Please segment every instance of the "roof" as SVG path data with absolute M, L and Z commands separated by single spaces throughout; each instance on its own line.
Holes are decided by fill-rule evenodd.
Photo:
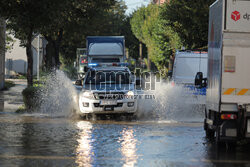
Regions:
M 129 68 L 127 67 L 123 67 L 111 66 L 109 67 L 94 67 L 90 68 L 91 70 L 102 71 L 129 71 Z
M 190 57 L 188 58 L 202 57 L 207 58 L 208 57 L 208 53 L 206 52 L 200 51 L 202 52 L 198 51 L 179 51 L 176 53 L 176 57 Z

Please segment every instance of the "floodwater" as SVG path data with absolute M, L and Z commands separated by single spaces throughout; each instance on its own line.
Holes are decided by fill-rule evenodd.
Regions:
M 85 121 L 77 118 L 67 117 L 53 117 L 44 113 L 24 114 L 18 114 L 14 112 L 22 101 L 20 92 L 25 86 L 24 82 L 18 81 L 17 86 L 8 91 L 0 92 L 0 166 L 21 166 L 25 167 L 30 166 L 81 166 L 85 167 L 94 166 L 122 166 L 126 167 L 137 166 L 181 166 L 250 166 L 249 154 L 250 152 L 250 147 L 240 146 L 233 150 L 224 148 L 218 149 L 213 142 L 207 141 L 204 137 L 202 118 L 193 120 L 174 120 L 173 116 L 171 120 L 164 119 L 154 120 L 118 121 L 113 120 L 99 121 Z

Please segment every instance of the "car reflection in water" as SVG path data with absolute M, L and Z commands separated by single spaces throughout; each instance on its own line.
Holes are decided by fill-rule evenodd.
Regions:
M 122 133 L 121 131 L 122 137 L 120 137 L 118 142 L 121 143 L 121 147 L 120 150 L 122 155 L 123 155 L 125 163 L 124 162 L 123 167 L 131 167 L 135 166 L 135 165 L 137 161 L 138 157 L 136 153 L 136 148 L 137 140 L 136 140 L 134 135 L 134 131 L 133 129 L 129 129 L 125 128 L 127 129 L 123 129 Z
M 93 127 L 91 123 L 89 122 L 83 121 L 79 121 L 81 122 L 77 122 L 77 126 L 80 131 L 79 134 L 79 138 L 77 139 L 78 145 L 76 149 L 76 154 L 77 152 L 76 159 L 76 164 L 80 165 L 78 166 L 91 167 L 92 165 L 92 157 L 94 156 L 94 152 L 92 151 L 93 146 L 91 144 L 92 126 Z

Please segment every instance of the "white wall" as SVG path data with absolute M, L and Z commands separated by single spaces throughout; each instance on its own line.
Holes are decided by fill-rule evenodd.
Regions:
M 26 48 L 20 46 L 20 40 L 17 39 L 13 37 L 15 41 L 13 48 L 11 51 L 6 53 L 5 66 L 5 72 L 7 77 L 13 75 L 17 74 L 15 73 L 26 74 L 27 72 L 27 68 L 28 64 L 27 63 Z M 36 38 L 32 41 L 33 63 L 33 75 L 36 75 L 37 71 L 37 38 Z M 41 68 L 43 55 L 44 53 L 41 51 L 45 50 L 41 48 L 47 46 L 43 44 L 47 41 L 44 41 L 41 37 L 40 40 L 40 59 L 39 64 Z
M 15 41 L 13 47 L 14 48 L 10 51 L 6 52 L 5 68 L 5 72 L 7 76 L 12 75 L 14 75 L 16 73 L 20 73 L 25 74 L 27 70 L 27 63 L 26 50 L 25 48 L 20 46 L 20 40 L 17 39 L 13 37 Z

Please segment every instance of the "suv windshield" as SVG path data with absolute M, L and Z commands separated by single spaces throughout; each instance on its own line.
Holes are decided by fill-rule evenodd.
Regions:
M 88 73 L 85 84 L 130 84 L 132 81 L 130 75 L 131 74 L 127 71 L 92 71 Z

